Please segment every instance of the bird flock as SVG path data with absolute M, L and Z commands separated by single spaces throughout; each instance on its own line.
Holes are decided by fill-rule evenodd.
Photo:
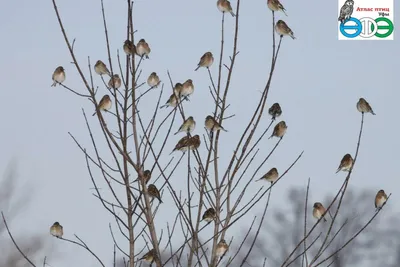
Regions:
M 196 122 L 192 116 L 189 116 L 180 126 L 175 135 L 181 133 L 187 133 L 178 142 L 171 153 L 178 151 L 196 150 L 200 145 L 200 138 L 197 134 L 193 136 L 190 134 L 196 129 Z M 165 104 L 159 108 L 171 107 L 175 108 L 181 100 L 188 100 L 188 97 L 194 93 L 194 85 L 192 80 L 189 79 L 182 83 L 176 83 L 173 88 L 173 92 L 168 98 Z M 140 39 L 136 46 L 131 40 L 126 40 L 123 45 L 123 49 L 126 55 L 136 55 L 143 59 L 149 59 L 149 55 L 151 51 L 149 44 L 144 39 Z M 111 75 L 105 63 L 98 59 L 94 66 L 94 70 L 99 76 L 106 75 L 111 76 L 108 84 L 109 88 L 118 89 L 122 86 L 122 81 L 118 74 Z M 204 126 L 210 132 L 210 136 L 217 131 L 227 131 L 213 116 L 209 115 L 205 119 Z M 287 36 L 296 39 L 293 32 L 286 22 L 280 19 L 275 23 L 275 31 L 282 37 Z M 202 55 L 195 70 L 196 71 L 202 68 L 209 69 L 215 61 L 212 52 L 208 51 Z M 65 70 L 62 66 L 58 66 L 55 70 L 52 76 L 53 83 L 51 86 L 55 87 L 58 84 L 63 84 L 66 78 Z M 112 101 L 109 95 L 105 94 L 101 99 L 93 116 L 102 111 L 109 111 L 112 107 Z M 347 172 L 351 170 L 354 160 L 350 154 L 345 154 L 342 159 L 336 172 L 343 171 Z M 321 202 L 315 202 L 313 206 L 313 217 L 317 219 L 327 221 L 325 217 L 327 211 Z M 275 125 L 272 135 L 268 138 L 277 137 L 282 139 L 288 128 L 285 121 L 281 121 Z M 223 13 L 229 13 L 234 17 L 236 16 L 229 0 L 217 0 L 217 6 L 218 10 Z M 257 181 L 264 180 L 273 184 L 279 179 L 279 174 L 277 168 L 273 167 Z M 267 6 L 273 13 L 280 11 L 287 16 L 286 10 L 279 0 L 267 0 Z M 384 206 L 388 198 L 384 190 L 379 190 L 375 198 L 375 209 L 380 209 Z M 362 113 L 370 113 L 375 115 L 370 105 L 364 98 L 360 98 L 357 104 L 357 110 Z M 268 112 L 274 122 L 283 112 L 279 103 L 275 103 L 269 108 Z M 216 252 L 216 257 L 220 258 L 228 251 L 229 247 L 225 240 L 221 239 L 217 245 Z M 216 219 L 216 211 L 212 207 L 203 212 L 202 221 L 209 223 Z M 50 234 L 58 238 L 62 238 L 63 234 L 63 227 L 56 221 L 50 228 Z M 147 79 L 147 84 L 152 88 L 157 88 L 161 81 L 156 72 L 152 72 Z M 153 184 L 149 184 L 147 188 L 148 195 L 152 198 L 157 198 L 161 204 L 162 202 L 158 188 Z M 151 264 L 156 259 L 157 255 L 155 249 L 151 249 L 139 260 L 143 260 Z M 143 175 L 146 184 L 151 180 L 151 170 L 144 170 Z

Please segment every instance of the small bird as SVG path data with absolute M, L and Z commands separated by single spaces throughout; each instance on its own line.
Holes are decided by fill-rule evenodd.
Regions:
M 278 20 L 275 27 L 276 32 L 282 37 L 286 35 L 290 36 L 292 39 L 296 39 L 293 32 L 283 20 Z
M 141 39 L 136 46 L 136 51 L 137 55 L 141 57 L 145 56 L 148 60 L 149 56 L 148 55 L 150 54 L 151 50 L 148 43 L 144 40 L 146 39 Z
M 62 84 L 65 80 L 66 76 L 65 75 L 65 71 L 63 67 L 61 66 L 60 66 L 56 68 L 52 76 L 53 84 L 50 86 L 54 87 L 58 84 Z
M 166 101 L 165 105 L 161 106 L 160 109 L 166 107 L 176 107 L 178 102 L 177 101 L 177 96 L 174 94 L 172 94 L 169 98 L 167 102 Z
M 213 64 L 214 60 L 213 54 L 210 52 L 206 52 L 200 59 L 198 66 L 195 70 L 196 72 L 200 67 L 204 67 L 208 68 Z
M 183 98 L 188 99 L 187 97 L 194 93 L 194 88 L 193 81 L 190 79 L 189 79 L 182 84 L 182 89 L 180 91 L 180 97 L 185 97 Z
M 102 111 L 107 111 L 112 108 L 112 103 L 111 99 L 109 95 L 104 95 L 100 101 L 98 107 L 98 108 L 100 111 L 104 110 Z M 96 111 L 95 111 L 92 116 L 94 116 L 96 113 Z
M 279 177 L 279 175 L 277 169 L 275 167 L 271 169 L 259 179 L 256 181 L 265 180 L 269 182 L 271 182 L 271 184 L 275 183 L 276 181 Z
M 55 222 L 50 228 L 50 234 L 58 238 L 61 238 L 63 235 L 63 227 L 58 223 L 60 222 Z
M 235 16 L 235 15 L 232 9 L 231 4 L 228 0 L 218 0 L 217 2 L 217 6 L 219 10 L 220 11 L 224 13 L 225 12 L 229 12 L 234 18 Z
M 216 251 L 216 257 L 219 258 L 223 256 L 229 249 L 229 247 L 227 243 L 226 243 L 224 239 L 221 239 L 219 243 L 217 244 Z
M 181 132 L 186 132 L 187 134 L 191 133 L 195 129 L 196 123 L 192 116 L 191 116 L 187 118 L 180 127 L 178 131 L 173 135 L 175 135 Z
M 281 11 L 287 16 L 286 12 L 285 12 L 286 10 L 280 2 L 279 0 L 268 0 L 267 2 L 268 8 L 272 11 Z
M 220 130 L 222 130 L 226 132 L 228 131 L 226 130 L 215 120 L 213 116 L 209 115 L 208 115 L 205 120 L 205 126 L 209 131 L 214 132 Z
M 155 249 L 153 249 L 151 250 L 145 254 L 142 258 L 141 258 L 137 260 L 143 260 L 147 262 L 148 263 L 152 264 L 157 256 Z
M 194 137 L 185 136 L 179 140 L 172 152 L 170 154 L 174 153 L 173 152 L 178 150 L 184 152 L 188 150 L 192 150 L 197 149 L 200 145 L 200 140 L 199 135 L 192 136 Z
M 134 55 L 136 52 L 136 48 L 132 41 L 128 40 L 127 39 L 124 43 L 123 48 L 124 52 L 128 55 Z
M 160 193 L 156 186 L 154 184 L 150 184 L 147 189 L 149 196 L 153 198 L 157 198 L 161 204 L 162 203 L 163 203 L 161 199 Z
M 149 170 L 145 170 L 143 174 L 143 176 L 145 180 L 145 184 L 147 184 L 151 178 L 151 171 Z
M 386 203 L 388 197 L 387 196 L 384 190 L 380 189 L 376 195 L 375 200 L 375 207 L 377 211 L 381 209 Z
M 360 98 L 358 102 L 357 103 L 357 110 L 362 113 L 370 113 L 374 115 L 376 115 L 372 109 L 370 105 L 364 98 Z
M 121 84 L 122 82 L 118 74 L 114 74 L 110 79 L 108 83 L 108 86 L 111 88 L 117 89 L 121 87 Z
M 147 83 L 151 88 L 155 87 L 157 88 L 160 82 L 160 80 L 156 72 L 152 72 L 149 76 L 147 80 Z
M 183 84 L 181 83 L 176 83 L 173 89 L 174 93 L 177 97 L 180 97 L 181 93 L 183 89 Z
M 270 116 L 271 115 L 272 116 L 272 120 L 274 120 L 282 114 L 282 110 L 279 104 L 280 103 L 275 103 L 269 108 L 268 112 Z
M 344 155 L 336 172 L 337 174 L 340 171 L 349 171 L 351 168 L 353 164 L 353 159 L 351 155 L 349 154 L 345 154 L 347 155 Z
M 210 208 L 208 209 L 207 209 L 204 213 L 202 217 L 202 220 L 206 221 L 207 223 L 212 221 L 214 220 L 216 216 L 216 212 L 215 212 L 214 208 Z
M 274 128 L 272 135 L 269 138 L 269 139 L 275 136 L 276 137 L 282 138 L 285 134 L 288 127 L 287 126 L 285 122 L 286 121 L 280 121 Z
M 106 74 L 110 76 L 111 76 L 110 72 L 105 64 L 106 63 L 104 63 L 100 60 L 98 60 L 95 65 L 94 67 L 95 71 L 97 74 L 102 75 Z
M 319 202 L 315 202 L 313 206 L 313 217 L 317 219 L 318 220 L 322 217 L 326 223 L 326 221 L 327 221 L 325 217 L 326 210 L 323 205 Z

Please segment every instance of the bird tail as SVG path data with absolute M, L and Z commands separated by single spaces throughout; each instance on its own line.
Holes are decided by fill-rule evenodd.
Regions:
M 231 17 L 235 17 L 235 15 L 233 11 L 230 11 L 230 14 L 233 16 Z
M 327 222 L 327 219 L 324 217 L 323 216 L 324 222 Z
M 339 167 L 336 172 L 337 174 L 341 169 L 341 167 Z
M 57 83 L 55 80 L 52 85 L 51 86 L 51 87 L 55 87 Z
M 161 109 L 168 106 L 166 103 L 165 105 L 161 106 L 160 109 Z
M 175 152 L 176 149 L 175 149 L 168 155 L 170 155 L 174 152 Z
M 195 70 L 196 72 L 200 67 L 200 66 L 199 64 Z
M 92 116 L 95 116 L 97 112 L 98 111 L 95 111 Z
M 373 110 L 371 110 L 371 114 L 376 115 Z
M 220 129 L 226 132 L 229 132 L 221 126 L 221 128 Z
M 290 35 L 290 36 L 293 40 L 296 39 L 296 38 L 292 32 Z
M 272 134 L 268 139 L 270 139 L 274 136 Z
M 287 13 L 286 13 L 284 8 L 282 6 L 282 9 L 281 9 L 283 13 L 287 16 L 288 16 Z

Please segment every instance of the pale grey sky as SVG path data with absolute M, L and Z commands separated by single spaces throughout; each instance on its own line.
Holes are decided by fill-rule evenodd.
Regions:
M 303 158 L 276 188 L 271 207 L 278 202 L 289 186 L 305 186 L 308 176 L 312 178 L 313 201 L 338 188 L 345 177 L 344 173 L 334 174 L 342 156 L 348 152 L 354 155 L 361 115 L 356 109 L 356 103 L 361 96 L 369 101 L 377 115 L 367 114 L 360 153 L 351 183 L 354 188 L 384 189 L 393 194 L 400 185 L 399 154 L 400 149 L 398 107 L 400 77 L 395 72 L 399 67 L 398 41 L 337 41 L 337 1 L 290 2 L 282 0 L 289 16 L 278 14 L 293 30 L 297 39 L 284 38 L 267 104 L 279 101 L 283 110 L 282 119 L 287 121 L 288 131 L 279 148 L 261 172 L 275 166 L 283 171 L 304 150 Z M 114 221 L 92 195 L 92 185 L 89 178 L 83 156 L 67 133 L 72 132 L 86 147 L 91 148 L 81 111 L 82 106 L 91 115 L 94 108 L 89 101 L 79 98 L 60 87 L 51 88 L 51 73 L 61 64 L 66 70 L 66 85 L 80 92 L 84 90 L 66 47 L 50 1 L 5 1 L 0 11 L 0 33 L 3 38 L 0 54 L 0 69 L 4 78 L 0 97 L 4 102 L 0 118 L 3 124 L 1 143 L 0 170 L 4 170 L 12 157 L 18 160 L 22 189 L 28 182 L 34 197 L 13 227 L 14 232 L 23 231 L 42 233 L 53 245 L 53 250 L 48 252 L 52 266 L 65 267 L 73 264 L 83 266 L 97 266 L 89 254 L 80 248 L 54 239 L 48 233 L 49 226 L 56 220 L 64 226 L 66 238 L 78 233 L 106 262 L 112 258 L 112 243 L 107 224 Z M 215 1 L 151 0 L 137 0 L 135 8 L 136 39 L 145 38 L 151 46 L 151 58 L 143 64 L 143 78 L 153 71 L 158 72 L 162 80 L 169 85 L 166 70 L 170 71 L 175 82 L 192 78 L 195 84 L 195 92 L 187 110 L 198 122 L 197 132 L 203 133 L 202 121 L 213 109 L 206 109 L 211 99 L 208 92 L 209 80 L 206 70 L 193 71 L 201 55 L 207 51 L 212 51 L 217 59 L 220 43 L 220 14 Z M 230 90 L 228 114 L 236 114 L 235 118 L 225 121 L 224 126 L 229 132 L 223 134 L 222 146 L 237 142 L 245 121 L 253 110 L 268 77 L 271 53 L 271 14 L 264 0 L 254 1 L 242 1 L 240 14 L 239 51 Z M 70 40 L 76 38 L 75 51 L 87 75 L 87 56 L 91 57 L 93 64 L 98 58 L 106 62 L 107 56 L 99 0 L 59 0 L 58 5 Z M 113 57 L 121 47 L 126 35 L 126 1 L 104 0 Z M 232 16 L 226 16 L 226 64 L 231 50 L 234 22 Z M 225 167 L 234 147 L 228 147 L 222 151 L 221 165 Z M 277 140 L 264 139 L 261 146 L 266 155 Z M 90 115 L 89 120 L 97 136 L 101 139 L 97 120 Z M 394 194 L 389 203 L 397 212 L 400 195 Z M 169 159 L 167 155 L 179 137 L 174 136 L 168 145 L 163 162 Z M 158 96 L 154 91 L 146 100 L 150 102 Z M 95 80 L 104 94 L 100 78 L 95 75 Z M 217 63 L 211 68 L 216 79 Z M 268 126 L 269 118 L 265 117 L 263 124 Z M 236 8 L 236 1 L 232 0 L 232 7 Z M 168 98 L 164 92 L 163 103 Z

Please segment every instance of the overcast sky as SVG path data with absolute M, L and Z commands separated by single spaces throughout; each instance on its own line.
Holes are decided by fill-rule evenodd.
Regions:
M 400 58 L 398 41 L 337 41 L 337 1 L 331 1 L 281 1 L 287 10 L 288 17 L 278 14 L 292 29 L 297 39 L 284 38 L 267 104 L 279 102 L 283 110 L 282 119 L 286 120 L 288 131 L 278 150 L 261 172 L 267 172 L 273 165 L 283 172 L 303 149 L 303 158 L 278 186 L 273 194 L 272 207 L 280 201 L 289 186 L 306 186 L 307 178 L 311 177 L 312 202 L 338 189 L 345 177 L 344 173 L 335 174 L 340 160 L 346 152 L 354 155 L 361 116 L 355 108 L 359 97 L 366 97 L 377 115 L 367 114 L 360 153 L 351 183 L 352 188 L 384 189 L 393 193 L 400 186 L 399 153 L 400 148 L 398 100 L 400 96 L 398 71 Z M 58 65 L 65 66 L 67 79 L 65 84 L 83 93 L 84 88 L 71 61 L 50 0 L 37 1 L 5 1 L 0 11 L 0 33 L 3 38 L 0 53 L 0 67 L 3 83 L 0 97 L 3 101 L 3 111 L 0 116 L 3 127 L 1 142 L 0 169 L 4 171 L 11 159 L 17 160 L 21 188 L 31 190 L 32 200 L 12 226 L 16 235 L 22 230 L 41 234 L 52 243 L 54 249 L 47 253 L 50 257 L 52 266 L 65 267 L 74 264 L 82 266 L 97 266 L 88 253 L 73 245 L 60 242 L 48 234 L 50 225 L 57 220 L 64 226 L 65 237 L 72 237 L 74 232 L 84 239 L 106 262 L 112 258 L 112 243 L 107 224 L 114 221 L 92 195 L 91 185 L 83 156 L 67 133 L 72 132 L 87 148 L 91 145 L 82 116 L 81 107 L 91 114 L 94 108 L 89 101 L 78 97 L 59 87 L 50 87 L 52 73 Z M 204 133 L 202 126 L 205 116 L 212 111 L 208 88 L 209 82 L 206 70 L 193 71 L 201 55 L 207 51 L 212 51 L 217 59 L 220 43 L 220 14 L 214 1 L 152 0 L 137 0 L 135 7 L 136 40 L 144 37 L 151 47 L 151 59 L 144 63 L 143 78 L 156 70 L 163 81 L 167 81 L 166 70 L 170 71 L 175 82 L 192 78 L 196 88 L 190 105 L 185 108 L 198 122 L 197 133 Z M 271 52 L 271 14 L 264 0 L 242 2 L 237 61 L 228 100 L 231 105 L 227 112 L 237 116 L 223 123 L 228 132 L 223 134 L 221 164 L 225 166 L 234 148 L 230 144 L 237 141 L 240 133 L 255 106 L 265 85 L 269 71 Z M 87 56 L 105 61 L 107 57 L 99 0 L 59 0 L 58 5 L 70 40 L 76 37 L 75 50 L 81 65 L 87 74 Z M 121 48 L 126 35 L 126 2 L 105 0 L 105 6 L 113 55 Z M 235 20 L 229 14 L 226 18 L 226 53 L 230 53 Z M 262 148 L 265 156 L 277 140 L 262 141 Z M 174 136 L 168 145 L 163 161 L 168 162 L 168 154 L 180 136 Z M 397 212 L 400 195 L 394 193 L 389 204 Z M 90 116 L 89 120 L 97 136 L 101 137 L 97 120 Z M 143 101 L 154 102 L 158 95 L 154 93 Z M 101 92 L 105 93 L 99 77 L 94 76 Z M 266 116 L 262 123 L 266 126 L 270 120 Z M 217 64 L 211 70 L 216 78 Z M 101 144 L 100 149 L 106 151 L 106 147 Z M 374 204 L 371 195 L 371 210 Z M 164 94 L 162 102 L 168 97 Z

